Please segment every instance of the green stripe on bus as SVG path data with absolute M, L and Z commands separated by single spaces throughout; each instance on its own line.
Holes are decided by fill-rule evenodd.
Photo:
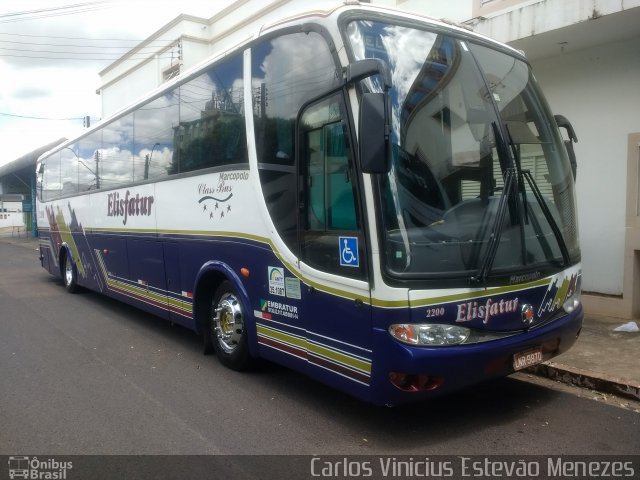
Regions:
M 268 245 L 272 251 L 285 267 L 304 283 L 309 286 L 326 293 L 355 301 L 359 300 L 368 305 L 376 307 L 394 309 L 403 308 L 420 307 L 471 299 L 487 296 L 508 293 L 544 285 L 549 283 L 548 277 L 523 284 L 485 289 L 472 292 L 466 292 L 410 301 L 406 299 L 396 300 L 386 300 L 374 297 L 370 298 L 314 281 L 296 273 L 296 268 L 286 261 L 269 238 L 256 235 L 237 232 L 232 232 L 197 230 L 162 230 L 97 228 L 86 230 L 92 232 L 128 233 L 147 233 L 152 232 L 161 235 L 171 234 L 209 236 L 245 239 L 259 242 Z
M 335 351 L 317 344 L 308 342 L 308 350 L 315 354 L 326 358 L 369 374 L 371 373 L 371 363 L 348 355 L 340 352 Z

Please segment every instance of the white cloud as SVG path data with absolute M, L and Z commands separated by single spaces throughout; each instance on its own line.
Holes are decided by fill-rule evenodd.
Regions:
M 82 117 L 89 115 L 95 122 L 100 115 L 100 101 L 95 92 L 99 85 L 98 72 L 141 40 L 149 36 L 181 13 L 185 13 L 208 18 L 231 1 L 185 0 L 174 2 L 159 0 L 111 0 L 103 2 L 91 1 L 94 7 L 82 13 L 79 6 L 73 14 L 53 15 L 65 11 L 51 11 L 52 8 L 88 2 L 69 2 L 65 0 L 6 0 L 0 3 L 0 138 L 0 166 L 61 137 L 70 137 L 82 132 Z M 19 12 L 33 11 L 38 9 L 49 9 L 41 14 L 32 13 L 19 16 L 7 15 Z M 32 117 L 74 120 L 45 120 L 21 117 Z

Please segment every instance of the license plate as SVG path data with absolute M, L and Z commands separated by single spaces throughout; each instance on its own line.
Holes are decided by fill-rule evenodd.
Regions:
M 542 352 L 540 346 L 532 349 L 517 353 L 514 356 L 513 363 L 513 367 L 515 371 L 543 362 Z

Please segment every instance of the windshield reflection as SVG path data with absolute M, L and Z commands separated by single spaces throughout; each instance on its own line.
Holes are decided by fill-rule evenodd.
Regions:
M 375 57 L 385 60 L 392 71 L 393 87 L 390 92 L 392 115 L 392 171 L 380 181 L 380 190 L 388 270 L 394 274 L 457 276 L 472 278 L 488 264 L 493 271 L 552 266 L 559 267 L 578 256 L 572 177 L 567 158 L 555 128 L 549 122 L 550 114 L 535 86 L 527 65 L 515 57 L 442 34 L 374 21 L 358 20 L 348 24 L 347 35 L 356 60 Z M 373 91 L 383 91 L 379 79 L 374 77 L 363 81 L 364 88 Z M 505 190 L 505 178 L 512 173 L 512 186 Z M 498 208 L 502 197 L 506 197 L 503 208 Z

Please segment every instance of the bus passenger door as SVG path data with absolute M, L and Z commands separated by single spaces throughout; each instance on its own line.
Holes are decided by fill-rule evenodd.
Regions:
M 343 377 L 341 381 L 356 388 L 368 384 L 371 366 L 371 308 L 367 264 L 366 246 L 356 170 L 348 134 L 349 129 L 342 92 L 329 96 L 305 109 L 299 118 L 298 131 L 300 182 L 299 253 L 303 275 L 309 282 L 311 288 L 303 307 L 310 349 L 310 362 Z
M 128 239 L 127 245 L 129 260 L 129 274 L 132 285 L 128 287 L 129 295 L 139 302 L 137 307 L 168 319 L 166 296 L 166 282 L 163 249 L 162 243 L 154 240 Z

